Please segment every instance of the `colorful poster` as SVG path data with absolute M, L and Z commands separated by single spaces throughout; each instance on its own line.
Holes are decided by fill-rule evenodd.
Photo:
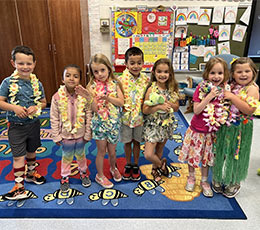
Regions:
M 170 53 L 171 41 L 172 40 L 170 35 L 165 35 L 159 34 L 161 35 L 153 34 L 149 35 L 133 35 L 132 45 L 138 47 L 143 51 L 144 55 L 144 64 L 147 65 L 153 65 L 153 64 L 157 59 L 162 58 L 169 58 Z
M 232 40 L 240 42 L 242 42 L 247 28 L 247 26 L 243 26 L 243 25 L 236 24 L 235 28 L 233 32 L 233 35 Z
M 176 25 L 186 25 L 187 23 L 187 8 L 182 8 L 184 9 L 178 9 L 176 15 Z
M 211 46 L 209 47 L 205 47 L 204 54 L 204 62 L 206 62 L 212 57 L 216 55 L 216 48 L 215 46 Z
M 227 42 L 218 43 L 218 54 L 230 54 L 230 43 L 229 41 Z
M 223 23 L 224 11 L 224 6 L 215 6 L 213 12 L 212 23 Z
M 231 25 L 219 25 L 219 39 L 217 40 L 222 41 L 230 40 L 230 33 Z
M 229 7 L 225 7 L 225 11 L 224 20 L 225 23 L 235 23 L 236 21 L 237 14 L 238 8 L 239 7 L 233 6 L 227 6 Z
M 198 25 L 209 25 L 210 23 L 212 9 L 200 9 L 199 14 L 199 18 Z
M 194 24 L 198 23 L 199 15 L 199 9 L 201 8 L 197 7 L 189 7 L 188 10 L 187 19 L 187 23 L 196 23 Z
M 137 30 L 137 12 L 115 12 L 115 37 L 118 38 L 129 38 L 134 34 L 136 34 Z
M 147 34 L 151 33 L 160 34 L 170 33 L 173 26 L 171 18 L 172 16 L 172 12 L 142 12 L 142 26 L 141 24 L 142 30 L 142 34 Z

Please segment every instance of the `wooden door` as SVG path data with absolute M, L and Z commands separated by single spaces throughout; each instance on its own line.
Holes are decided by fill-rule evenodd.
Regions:
M 10 62 L 11 58 L 11 52 L 14 47 L 21 44 L 19 29 L 17 19 L 15 0 L 0 0 L 0 55 L 0 61 L 1 65 L 0 72 L 0 84 L 4 78 L 11 75 L 11 74 L 14 70 Z
M 48 7 L 47 0 L 17 0 L 17 7 L 19 18 L 22 35 L 22 43 L 27 46 L 31 47 L 35 53 L 36 57 L 36 65 L 35 72 L 42 83 L 44 87 L 46 98 L 48 103 L 50 104 L 52 95 L 57 91 L 58 87 L 54 65 L 53 59 L 54 61 L 52 46 L 51 34 L 49 21 L 48 14 Z
M 58 83 L 61 84 L 62 77 L 62 73 L 65 66 L 69 64 L 76 64 L 80 66 L 82 70 L 84 70 L 83 49 L 82 36 L 81 19 L 80 4 L 80 0 L 48 0 L 51 30 L 52 34 L 52 39 L 54 50 L 55 63 L 57 72 Z M 85 78 L 83 74 L 83 85 L 85 82 Z

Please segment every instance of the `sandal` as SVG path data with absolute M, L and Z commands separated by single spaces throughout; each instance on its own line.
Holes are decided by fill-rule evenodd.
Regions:
M 161 177 L 161 173 L 157 167 L 157 169 L 153 168 L 152 169 L 151 175 L 153 176 L 155 182 L 156 181 L 157 182 L 161 180 L 162 178 Z
M 209 197 L 209 198 L 213 197 L 213 192 L 209 184 L 207 183 L 209 182 L 204 181 L 206 182 L 201 182 L 201 187 L 203 194 L 205 197 Z
M 167 177 L 169 176 L 169 171 L 167 167 L 167 162 L 166 158 L 163 158 L 161 161 L 161 168 L 159 168 L 160 172 L 161 172 L 161 174 Z

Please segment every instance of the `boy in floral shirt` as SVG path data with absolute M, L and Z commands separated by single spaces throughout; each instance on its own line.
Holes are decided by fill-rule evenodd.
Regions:
M 142 104 L 145 91 L 147 86 L 149 82 L 149 77 L 145 74 L 141 72 L 144 62 L 144 55 L 141 49 L 137 47 L 132 47 L 127 50 L 125 54 L 125 58 L 126 68 L 123 73 L 119 78 L 123 86 L 124 94 L 124 104 L 122 120 L 122 125 L 120 133 L 121 137 L 121 142 L 124 142 L 124 147 L 126 158 L 127 163 L 124 168 L 123 177 L 124 180 L 131 180 L 138 181 L 141 177 L 139 168 L 140 142 L 142 142 L 143 120 L 143 115 L 141 111 Z M 132 165 L 132 151 L 133 153 L 133 158 L 134 162 Z
M 11 148 L 13 157 L 13 168 L 15 181 L 15 185 L 11 191 L 4 195 L 5 199 L 12 200 L 17 200 L 27 198 L 29 191 L 24 189 L 24 180 L 37 184 L 43 184 L 47 180 L 36 171 L 36 149 L 41 146 L 40 133 L 40 122 L 38 117 L 41 113 L 41 110 L 46 107 L 46 101 L 43 87 L 41 83 L 33 73 L 36 63 L 34 52 L 29 47 L 23 46 L 18 46 L 13 49 L 11 63 L 15 69 L 14 73 L 11 76 L 4 79 L 0 87 L 0 109 L 7 111 L 8 129 L 8 136 L 9 144 Z M 25 168 L 25 157 L 27 162 L 27 174 Z

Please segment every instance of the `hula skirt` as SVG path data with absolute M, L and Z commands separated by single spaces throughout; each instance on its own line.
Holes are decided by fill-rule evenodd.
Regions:
M 214 145 L 214 149 L 215 157 L 213 171 L 213 179 L 215 182 L 222 183 L 226 185 L 238 183 L 246 179 L 248 172 L 250 154 L 252 141 L 253 129 L 253 120 L 247 120 L 247 123 L 241 122 L 238 124 L 233 124 L 230 126 L 223 125 L 216 134 L 217 136 L 216 141 Z

